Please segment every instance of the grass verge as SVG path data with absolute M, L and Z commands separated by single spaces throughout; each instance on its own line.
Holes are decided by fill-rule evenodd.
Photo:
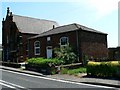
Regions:
M 74 75 L 78 75 L 80 73 L 86 73 L 87 71 L 85 67 L 79 67 L 81 68 L 74 69 L 70 69 L 62 68 L 61 70 L 61 74 L 65 74 Z

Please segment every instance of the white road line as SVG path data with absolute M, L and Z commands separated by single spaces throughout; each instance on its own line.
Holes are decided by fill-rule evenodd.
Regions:
M 90 86 L 94 87 L 105 88 L 112 88 L 114 87 L 110 87 L 98 85 L 87 84 L 74 82 L 70 81 L 60 80 L 46 77 L 37 76 L 23 73 L 22 73 L 11 71 L 1 69 L 4 71 L 5 71 L 17 74 L 22 75 L 28 76 L 31 77 L 36 77 L 37 78 L 49 80 L 62 82 L 67 83 L 75 84 L 82 85 Z
M 1 82 L 0 83 L 1 85 L 14 89 L 15 89 L 15 87 L 5 84 Z
M 8 84 L 12 86 L 13 86 L 17 87 L 22 89 L 26 88 L 19 85 L 11 83 L 6 81 L 0 80 L 0 83 L 4 83 L 8 85 Z

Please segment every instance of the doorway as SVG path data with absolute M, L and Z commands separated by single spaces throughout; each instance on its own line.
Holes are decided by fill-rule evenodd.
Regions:
M 52 46 L 47 46 L 46 49 L 47 54 L 47 58 L 52 58 Z

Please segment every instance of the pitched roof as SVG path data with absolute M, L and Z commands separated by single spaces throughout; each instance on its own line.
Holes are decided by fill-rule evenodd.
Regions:
M 72 24 L 66 25 L 57 27 L 48 31 L 42 33 L 38 35 L 34 36 L 28 39 L 30 39 L 39 37 L 46 36 L 56 34 L 67 32 L 78 30 L 78 29 L 81 30 L 92 32 L 96 33 L 105 34 L 107 34 L 90 28 L 86 27 L 85 26 L 74 23 Z
M 58 25 L 58 23 L 54 21 L 49 20 L 39 19 L 29 17 L 16 15 L 13 15 L 13 22 L 15 22 L 20 32 L 24 33 L 28 33 L 39 34 L 49 30 L 53 28 L 53 24 L 56 28 Z

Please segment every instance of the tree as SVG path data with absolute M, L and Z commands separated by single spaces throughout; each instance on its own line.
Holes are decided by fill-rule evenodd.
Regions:
M 55 47 L 54 52 L 56 56 L 57 59 L 58 57 L 58 59 L 63 61 L 63 64 L 69 64 L 73 63 L 77 61 L 77 57 L 75 53 L 73 52 L 72 48 L 68 45 L 63 47 L 57 48 L 56 49 Z

